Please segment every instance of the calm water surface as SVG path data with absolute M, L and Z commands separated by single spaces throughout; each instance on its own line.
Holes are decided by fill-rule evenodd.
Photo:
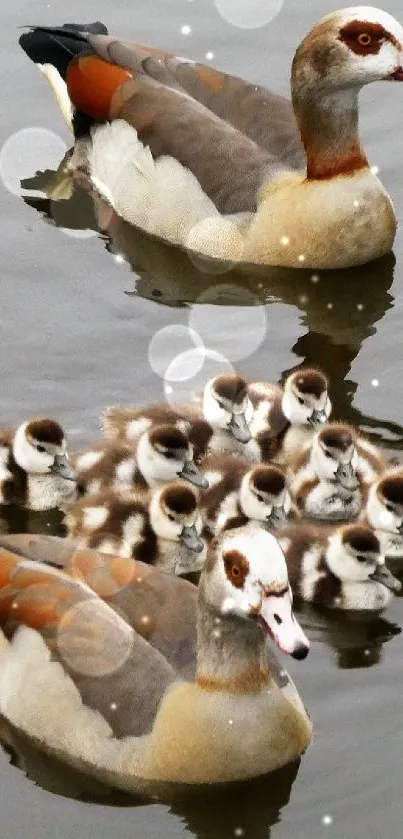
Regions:
M 56 204 L 34 196 L 23 200 L 1 187 L 1 338 L 2 423 L 14 423 L 39 412 L 57 416 L 67 429 L 71 448 L 96 438 L 99 409 L 107 403 L 162 398 L 163 382 L 149 364 L 150 341 L 162 327 L 192 323 L 212 349 L 223 353 L 239 370 L 272 380 L 304 361 L 320 363 L 331 376 L 335 416 L 354 421 L 397 453 L 402 449 L 401 407 L 403 243 L 398 232 L 394 256 L 363 269 L 311 278 L 311 273 L 272 272 L 256 277 L 198 270 L 186 257 L 125 228 L 78 191 L 70 202 Z M 185 802 L 150 804 L 104 793 L 33 752 L 10 731 L 3 732 L 10 745 L 0 757 L 1 836 L 5 839 L 138 839 L 190 837 L 221 839 L 242 835 L 254 839 L 380 839 L 397 839 L 401 834 L 403 765 L 402 636 L 403 604 L 397 600 L 382 620 L 354 622 L 331 620 L 305 610 L 301 618 L 314 642 L 306 663 L 286 662 L 314 719 L 315 740 L 300 765 L 266 781 Z M 292 51 L 313 21 L 335 7 L 327 0 L 304 4 L 287 0 L 280 15 L 269 26 L 252 31 L 236 29 L 219 18 L 211 0 L 151 0 L 147 3 L 69 3 L 14 0 L 0 11 L 0 33 L 3 62 L 1 143 L 22 129 L 41 128 L 58 133 L 61 142 L 43 153 L 30 132 L 10 152 L 16 178 L 32 178 L 39 169 L 55 170 L 69 139 L 49 89 L 17 46 L 18 26 L 27 23 L 59 24 L 66 20 L 103 19 L 114 32 L 137 40 L 165 45 L 177 53 L 202 59 L 213 50 L 215 64 L 286 94 Z M 394 200 L 398 217 L 403 219 L 402 159 L 403 85 L 373 85 L 362 94 L 362 127 L 366 148 Z M 193 382 L 173 385 L 174 396 L 194 387 Z M 397 1 L 383 6 L 402 19 L 403 13 Z M 172 341 L 172 357 L 190 346 Z M 22 524 L 33 530 L 43 525 L 34 518 Z M 110 235 L 96 236 L 97 220 Z M 189 36 L 180 33 L 186 23 L 193 28 Z M 16 525 L 4 520 L 3 529 Z

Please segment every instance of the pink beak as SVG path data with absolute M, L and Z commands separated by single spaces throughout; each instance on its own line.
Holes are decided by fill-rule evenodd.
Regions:
M 308 654 L 310 647 L 309 641 L 295 617 L 292 608 L 292 602 L 289 590 L 277 594 L 270 594 L 263 599 L 259 614 L 260 624 L 264 630 L 272 637 L 279 649 L 297 659 L 304 659 Z

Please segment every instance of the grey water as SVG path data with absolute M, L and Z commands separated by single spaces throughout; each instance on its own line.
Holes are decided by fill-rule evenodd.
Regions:
M 369 266 L 349 271 L 324 273 L 271 271 L 255 275 L 216 271 L 119 224 L 79 188 L 70 201 L 48 201 L 39 188 L 56 168 L 71 141 L 48 86 L 18 46 L 19 25 L 102 19 L 116 35 L 169 48 L 177 54 L 207 61 L 205 53 L 214 52 L 213 64 L 287 95 L 290 64 L 294 49 L 314 21 L 334 8 L 331 0 L 287 1 L 269 25 L 254 29 L 235 27 L 218 15 L 212 0 L 149 0 L 148 4 L 96 2 L 16 0 L 1 7 L 2 102 L 0 131 L 1 209 L 1 258 L 0 335 L 1 426 L 7 426 L 39 413 L 54 416 L 65 426 L 71 450 L 97 438 L 99 413 L 103 405 L 164 399 L 163 360 L 190 348 L 191 342 L 175 326 L 195 328 L 208 347 L 244 373 L 273 380 L 302 362 L 319 363 L 330 376 L 335 416 L 353 422 L 397 457 L 403 446 L 401 407 L 403 239 L 399 228 L 393 255 Z M 397 598 L 382 618 L 349 621 L 304 609 L 300 617 L 314 644 L 306 662 L 285 662 L 314 721 L 315 739 L 298 767 L 294 765 L 275 777 L 193 799 L 149 803 L 101 790 L 37 753 L 4 725 L 0 730 L 0 836 L 4 839 L 146 839 L 194 837 L 201 839 L 328 839 L 397 839 L 401 836 L 403 767 L 402 638 L 403 602 Z M 361 129 L 368 154 L 392 197 L 398 218 L 403 219 L 402 155 L 403 84 L 370 85 L 361 96 Z M 26 516 L 9 519 L 2 514 L 0 529 L 60 532 L 60 519 Z M 177 376 L 171 385 L 174 398 L 196 384 Z M 383 7 L 403 20 L 402 6 L 392 0 Z M 26 183 L 22 195 L 17 183 Z

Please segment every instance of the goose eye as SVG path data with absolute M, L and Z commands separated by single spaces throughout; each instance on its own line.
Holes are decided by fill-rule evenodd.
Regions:
M 386 510 L 392 513 L 394 512 L 394 508 L 393 507 L 390 503 L 386 503 L 385 506 Z
M 356 556 L 357 560 L 361 563 L 363 563 L 367 562 L 367 558 L 366 556 L 358 555 Z
M 369 33 L 363 32 L 365 33 L 360 33 L 357 38 L 358 42 L 361 46 L 366 47 L 370 46 L 372 42 L 372 37 Z
M 46 448 L 42 445 L 38 444 L 36 447 L 37 451 L 41 453 L 45 453 L 46 452 Z
M 257 494 L 257 496 L 256 496 L 258 501 L 263 502 L 264 502 L 264 498 L 261 494 Z
M 168 519 L 173 522 L 175 521 L 175 516 L 172 514 L 168 514 Z
M 167 459 L 175 459 L 175 454 L 173 452 L 167 451 L 164 454 Z
M 326 451 L 325 452 L 325 456 L 330 459 L 332 458 L 332 457 L 331 453 L 330 453 Z
M 298 400 L 299 404 L 304 405 L 305 403 L 304 404 L 304 399 L 302 397 L 298 397 Z

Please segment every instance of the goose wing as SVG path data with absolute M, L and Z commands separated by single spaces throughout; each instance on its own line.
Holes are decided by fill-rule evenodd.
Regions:
M 23 626 L 37 630 L 78 689 L 85 705 L 101 713 L 117 737 L 146 734 L 151 730 L 159 704 L 169 685 L 175 681 L 176 676 L 173 669 L 166 659 L 130 626 L 125 620 L 82 581 L 73 579 L 62 572 L 39 563 L 24 559 L 5 549 L 0 549 L 0 619 L 7 635 L 12 635 L 18 627 Z

